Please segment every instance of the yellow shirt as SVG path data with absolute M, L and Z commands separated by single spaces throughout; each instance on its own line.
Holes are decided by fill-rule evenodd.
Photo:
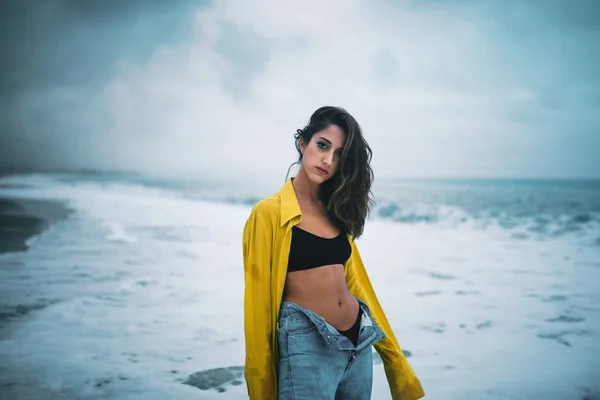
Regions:
M 278 193 L 256 203 L 244 227 L 243 236 L 243 252 L 245 280 L 244 307 L 244 322 L 246 354 L 244 375 L 247 383 L 248 393 L 251 400 L 277 400 L 277 377 L 276 370 L 279 358 L 277 334 L 277 323 L 285 282 L 292 235 L 291 228 L 301 222 L 302 216 L 292 183 L 293 178 L 289 178 Z M 402 352 L 376 296 L 359 254 L 355 241 L 348 235 L 352 248 L 351 256 L 344 266 L 345 280 L 350 292 L 368 305 L 375 321 L 388 337 L 374 344 L 382 360 L 393 400 L 409 400 L 418 399 L 424 396 L 422 387 L 412 368 Z

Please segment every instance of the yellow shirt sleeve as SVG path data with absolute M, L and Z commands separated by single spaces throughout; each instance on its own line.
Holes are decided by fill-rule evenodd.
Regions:
M 271 323 L 271 257 L 273 233 L 273 226 L 269 211 L 258 203 L 253 209 L 244 227 L 242 244 L 243 250 L 245 288 L 244 295 L 244 326 L 246 354 L 244 372 L 249 398 L 252 400 L 277 399 L 277 379 L 273 351 L 270 340 L 272 332 Z
M 384 312 L 377 298 L 360 256 L 356 242 L 352 240 L 352 254 L 345 266 L 345 276 L 347 285 L 350 291 L 354 296 L 359 298 L 367 304 L 376 323 L 386 333 L 386 338 L 376 343 L 374 347 L 381 357 L 393 400 L 414 400 L 424 397 L 424 391 L 410 364 L 403 354 L 401 349 Z

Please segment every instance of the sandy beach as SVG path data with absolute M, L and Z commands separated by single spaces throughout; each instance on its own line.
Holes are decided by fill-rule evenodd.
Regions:
M 69 210 L 64 203 L 59 201 L 43 200 L 19 198 L 0 198 L 0 253 L 19 251 L 25 251 L 28 249 L 27 240 L 31 237 L 38 234 L 55 222 L 68 216 Z
M 24 185 L 0 188 L 3 224 L 6 251 L 0 254 L 0 398 L 13 400 L 38 399 L 186 399 L 240 400 L 247 398 L 244 380 L 243 285 L 240 233 L 251 207 L 240 197 L 232 202 L 199 200 L 200 194 L 166 188 L 79 177 L 35 177 L 21 179 Z M 574 209 L 572 217 L 537 217 L 521 223 L 512 217 L 510 229 L 448 206 L 439 211 L 402 205 L 373 216 L 359 241 L 362 256 L 379 299 L 398 338 L 425 389 L 427 399 L 599 400 L 600 304 L 597 283 L 600 278 L 597 213 Z M 374 357 L 373 400 L 389 400 L 389 390 L 380 358 Z M 494 186 L 489 198 L 517 199 L 518 210 L 523 210 L 520 193 Z M 527 196 L 545 201 L 546 197 L 537 187 Z M 478 185 L 477 204 L 488 194 Z M 589 190 L 584 187 L 577 195 L 585 200 Z M 64 208 L 73 210 L 65 219 Z
M 0 253 L 14 253 L 27 251 L 30 245 L 31 240 L 42 233 L 56 222 L 65 218 L 69 215 L 70 211 L 63 201 L 20 198 L 0 198 Z M 21 303 L 11 296 L 9 290 L 2 290 L 0 294 L 0 338 L 6 334 L 6 329 L 11 319 L 22 317 L 31 311 L 41 309 L 48 305 L 44 302 L 29 302 Z M 7 261 L 0 262 L 0 268 L 17 270 L 20 264 Z

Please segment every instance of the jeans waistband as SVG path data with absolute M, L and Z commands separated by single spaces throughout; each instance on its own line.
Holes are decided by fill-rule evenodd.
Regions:
M 365 302 L 358 298 L 356 298 L 363 313 L 361 317 L 361 326 L 360 331 L 366 327 L 372 327 L 373 333 L 368 339 L 363 341 L 355 347 L 350 340 L 344 336 L 340 334 L 338 330 L 331 325 L 322 317 L 316 313 L 310 310 L 300 306 L 292 302 L 282 301 L 278 319 L 284 318 L 299 312 L 305 315 L 317 328 L 319 332 L 329 347 L 341 350 L 360 350 L 368 345 L 385 338 L 385 334 L 373 319 L 369 308 Z

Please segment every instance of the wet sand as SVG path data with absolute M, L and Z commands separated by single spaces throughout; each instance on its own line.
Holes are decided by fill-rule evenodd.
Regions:
M 57 221 L 67 217 L 69 213 L 69 210 L 64 203 L 58 201 L 16 198 L 0 198 L 0 253 L 27 251 L 28 247 L 27 242 L 29 238 L 42 232 Z

